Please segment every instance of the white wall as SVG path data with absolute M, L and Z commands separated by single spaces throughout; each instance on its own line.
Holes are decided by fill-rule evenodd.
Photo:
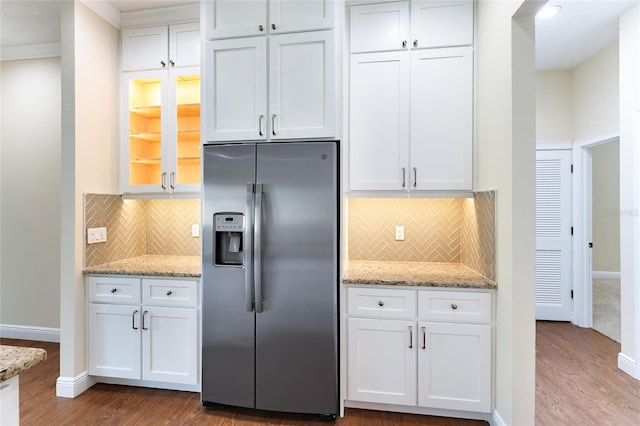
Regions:
M 495 403 L 496 411 L 507 425 L 534 425 L 535 409 L 535 168 L 535 75 L 533 10 L 526 10 L 539 7 L 541 3 L 529 1 L 478 1 L 477 6 L 477 28 L 476 131 L 475 190 L 497 189 L 497 261 L 496 363 L 496 388 Z M 524 16 L 515 21 L 511 18 L 519 9 Z
M 60 238 L 59 231 L 60 209 L 60 119 L 61 115 L 60 58 L 49 58 L 0 62 L 1 110 L 0 140 L 1 162 L 0 168 L 1 222 L 2 236 L 1 240 L 2 264 L 0 270 L 0 324 L 6 325 L 57 329 L 59 325 L 60 272 Z
M 619 129 L 619 66 L 618 43 L 616 42 L 611 45 L 573 69 L 572 74 L 573 87 L 574 127 L 574 139 L 578 140 L 598 136 Z
M 620 140 L 619 144 L 620 154 L 620 207 L 621 211 L 620 226 L 621 250 L 620 254 L 621 274 L 621 356 L 619 356 L 619 366 L 628 373 L 640 379 L 640 341 L 640 323 L 636 313 L 640 307 L 640 234 L 640 84 L 639 77 L 640 71 L 640 7 L 637 3 L 620 17 Z
M 119 163 L 118 159 L 120 94 L 119 51 L 119 31 L 102 19 L 80 2 L 62 2 L 62 42 L 63 110 L 62 171 L 61 266 L 61 378 L 72 379 L 86 371 L 85 312 L 85 286 L 83 274 L 83 194 L 87 192 L 106 193 L 118 193 Z M 58 395 L 70 396 L 62 388 L 58 386 Z
M 592 160 L 592 238 L 594 245 L 592 253 L 592 261 L 593 271 L 599 271 L 620 272 L 620 218 L 619 211 L 620 203 L 619 142 L 610 142 L 591 148 Z
M 552 71 L 538 71 L 536 75 L 536 142 L 569 142 L 573 140 L 573 95 L 572 72 L 568 70 L 556 70 Z

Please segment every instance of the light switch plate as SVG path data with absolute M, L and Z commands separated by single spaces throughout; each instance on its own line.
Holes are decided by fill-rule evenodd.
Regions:
M 106 227 L 101 227 L 97 228 L 87 228 L 87 244 L 91 244 L 103 242 L 107 242 L 107 232 Z
M 398 241 L 404 240 L 404 226 L 396 226 L 395 229 L 395 239 Z
M 199 224 L 192 224 L 192 237 L 199 237 L 200 235 L 200 231 Z

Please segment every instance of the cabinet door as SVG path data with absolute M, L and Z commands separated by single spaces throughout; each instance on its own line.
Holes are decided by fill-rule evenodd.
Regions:
M 267 30 L 267 0 L 211 0 L 205 2 L 205 13 L 207 26 L 205 30 L 205 35 L 207 40 L 235 37 L 248 36 L 266 34 Z
M 168 27 L 163 26 L 159 27 L 155 27 L 122 31 L 122 71 L 133 71 L 159 69 L 165 68 L 168 64 Z
M 409 54 L 405 52 L 389 52 L 351 56 L 350 81 L 350 119 L 349 156 L 350 190 L 399 190 L 408 189 L 409 133 L 410 120 L 409 77 Z
M 472 190 L 472 161 L 473 157 L 472 130 L 472 112 L 473 100 L 472 85 L 473 75 L 471 47 L 445 49 L 417 50 L 411 51 L 411 190 Z
M 447 47 L 469 45 L 473 44 L 473 0 L 411 0 L 411 29 L 412 47 L 419 48 Z
M 405 405 L 416 405 L 416 355 L 417 347 L 415 321 L 382 320 L 370 319 L 348 318 L 348 400 Z
M 491 326 L 449 323 L 420 322 L 418 332 L 418 404 L 425 407 L 479 412 L 490 412 L 491 408 Z
M 382 51 L 405 50 L 409 48 L 409 1 L 356 6 L 351 6 L 349 13 L 350 35 L 350 53 L 356 53 Z
M 198 355 L 199 351 L 198 338 L 198 322 L 197 309 L 153 307 L 144 306 L 142 317 L 142 379 L 147 380 L 187 384 L 197 384 L 199 376 L 198 371 Z
M 140 379 L 141 369 L 140 357 L 141 353 L 140 335 L 141 327 L 140 321 L 141 317 L 140 306 L 130 305 L 89 304 L 88 333 L 89 351 L 89 374 L 93 375 L 119 378 Z
M 240 39 L 213 41 L 207 43 L 206 62 L 206 86 L 205 91 L 207 99 L 206 116 L 206 141 L 245 140 L 266 140 L 267 111 L 267 79 L 266 38 L 260 37 Z
M 123 94 L 122 137 L 122 184 L 123 192 L 164 192 L 169 190 L 168 173 L 170 155 L 167 82 L 167 71 L 147 71 L 146 72 L 124 73 L 122 83 Z
M 335 108 L 334 47 L 333 30 L 316 32 L 271 36 L 270 41 L 270 109 L 269 130 L 272 139 L 331 137 L 335 136 Z
M 331 29 L 334 25 L 334 18 L 335 0 L 271 0 L 269 3 L 269 14 L 270 18 L 269 29 L 270 33 L 278 33 L 298 31 L 305 31 L 323 29 Z
M 173 25 L 169 27 L 169 58 L 171 67 L 182 67 L 199 66 L 201 56 L 199 23 L 186 23 L 188 24 Z
M 200 137 L 200 70 L 198 66 L 188 68 L 174 68 L 169 74 L 170 133 L 171 137 L 170 152 L 170 167 L 169 186 L 172 191 L 181 192 L 196 192 L 200 190 L 200 166 L 201 162 Z

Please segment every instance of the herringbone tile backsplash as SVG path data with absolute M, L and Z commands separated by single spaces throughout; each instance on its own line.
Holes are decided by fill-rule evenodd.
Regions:
M 476 193 L 476 198 L 472 199 L 443 198 L 401 199 L 380 198 L 376 199 L 352 198 L 348 200 L 348 258 L 352 260 L 404 261 L 462 263 L 495 282 L 495 191 Z M 405 226 L 405 241 L 395 241 L 395 225 Z
M 349 259 L 355 260 L 406 261 L 460 263 L 460 242 L 462 217 L 461 210 L 462 199 L 437 199 L 433 198 L 419 199 L 371 199 L 351 198 L 348 205 L 349 217 L 348 236 Z M 395 241 L 395 225 L 405 226 L 405 241 Z
M 191 225 L 200 223 L 200 200 L 195 199 L 181 200 L 123 200 L 120 195 L 85 194 L 85 234 L 87 228 L 107 226 L 107 242 L 94 244 L 85 244 L 85 268 L 141 255 L 169 255 L 200 256 L 200 238 L 191 237 Z

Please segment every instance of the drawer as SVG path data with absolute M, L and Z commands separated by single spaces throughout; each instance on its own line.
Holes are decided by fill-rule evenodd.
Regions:
M 354 316 L 376 318 L 416 318 L 416 292 L 412 290 L 401 290 L 369 287 L 365 288 L 358 288 L 354 287 L 348 289 L 348 316 Z
M 198 282 L 189 280 L 153 279 L 142 279 L 142 303 L 146 305 L 163 306 L 197 307 L 198 301 Z
M 491 319 L 491 294 L 484 292 L 433 291 L 419 291 L 418 298 L 419 320 L 466 323 L 490 323 Z
M 141 299 L 140 288 L 140 279 L 134 278 L 123 278 L 107 276 L 88 276 L 89 294 L 89 301 L 91 302 L 121 304 L 139 304 Z

